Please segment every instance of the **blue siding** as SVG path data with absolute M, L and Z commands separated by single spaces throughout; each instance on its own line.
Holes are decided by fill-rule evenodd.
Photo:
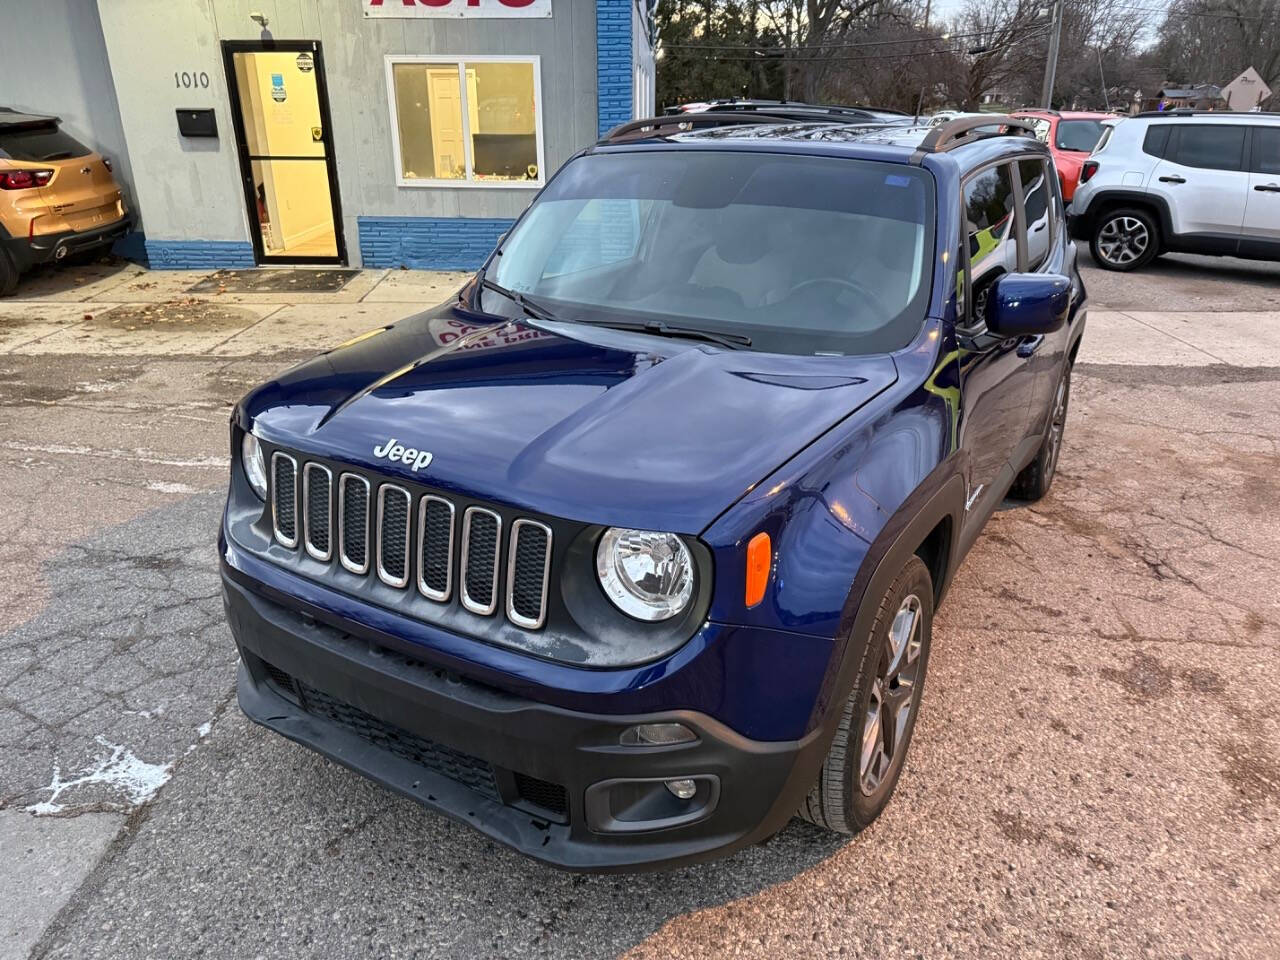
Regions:
M 158 240 L 147 238 L 144 245 L 150 269 L 192 269 L 247 268 L 255 266 L 253 246 L 248 242 L 212 241 L 194 240 L 190 241 Z
M 633 98 L 632 0 L 596 0 L 597 33 L 597 74 L 598 130 L 600 134 L 632 118 Z
M 497 243 L 500 236 L 512 226 L 514 220 L 493 218 L 373 217 L 357 217 L 362 264 L 366 267 L 404 267 L 420 269 L 443 269 L 470 270 L 478 268 Z

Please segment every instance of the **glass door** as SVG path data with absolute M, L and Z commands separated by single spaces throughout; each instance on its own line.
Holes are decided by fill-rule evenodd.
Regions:
M 258 263 L 346 263 L 329 125 L 329 111 L 319 42 L 263 43 L 223 43 L 248 211 Z

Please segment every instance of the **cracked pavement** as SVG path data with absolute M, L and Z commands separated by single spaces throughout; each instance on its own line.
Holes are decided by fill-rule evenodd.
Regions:
M 181 291 L 199 279 L 100 266 L 41 276 L 0 308 L 0 687 L 0 958 L 810 956 L 1273 957 L 1280 920 L 1280 714 L 1280 266 L 1171 256 L 1133 277 L 1086 272 L 1093 305 L 1057 478 L 1044 502 L 998 512 L 965 562 L 939 615 L 919 726 L 895 800 L 874 827 L 849 841 L 796 821 L 770 842 L 720 862 L 652 877 L 581 877 L 538 866 L 245 721 L 234 704 L 234 652 L 222 617 L 214 547 L 225 475 L 228 406 L 249 386 L 317 348 L 414 309 L 451 278 L 366 272 L 340 297 L 288 303 L 245 294 L 206 326 Z M 141 329 L 83 319 L 144 303 L 162 305 Z M 159 353 L 147 339 L 177 302 L 185 315 Z

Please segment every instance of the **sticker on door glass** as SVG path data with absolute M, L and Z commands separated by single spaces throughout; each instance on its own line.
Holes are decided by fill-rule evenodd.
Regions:
M 301 52 L 296 59 L 296 63 L 299 70 L 303 73 L 310 73 L 314 67 L 314 63 L 312 54 L 305 52 Z
M 271 76 L 271 83 L 272 87 L 271 94 L 273 100 L 277 102 L 284 102 L 286 98 L 283 75 L 279 73 L 273 73 Z

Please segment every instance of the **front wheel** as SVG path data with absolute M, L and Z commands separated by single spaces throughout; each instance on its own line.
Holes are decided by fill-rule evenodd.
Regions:
M 1159 235 L 1157 226 L 1149 214 L 1139 209 L 1118 209 L 1105 214 L 1098 219 L 1090 243 L 1090 251 L 1096 263 L 1105 269 L 1117 271 L 1130 271 L 1145 266 L 1159 253 Z
M 842 708 L 838 729 L 818 777 L 798 812 L 803 818 L 838 833 L 854 834 L 870 825 L 888 804 L 900 775 L 911 739 L 923 689 L 930 646 L 934 591 L 928 569 L 920 558 L 913 555 L 904 565 L 882 599 L 865 648 L 856 684 Z
M 7 296 L 15 290 L 19 279 L 19 273 L 8 253 L 0 248 L 0 296 Z

